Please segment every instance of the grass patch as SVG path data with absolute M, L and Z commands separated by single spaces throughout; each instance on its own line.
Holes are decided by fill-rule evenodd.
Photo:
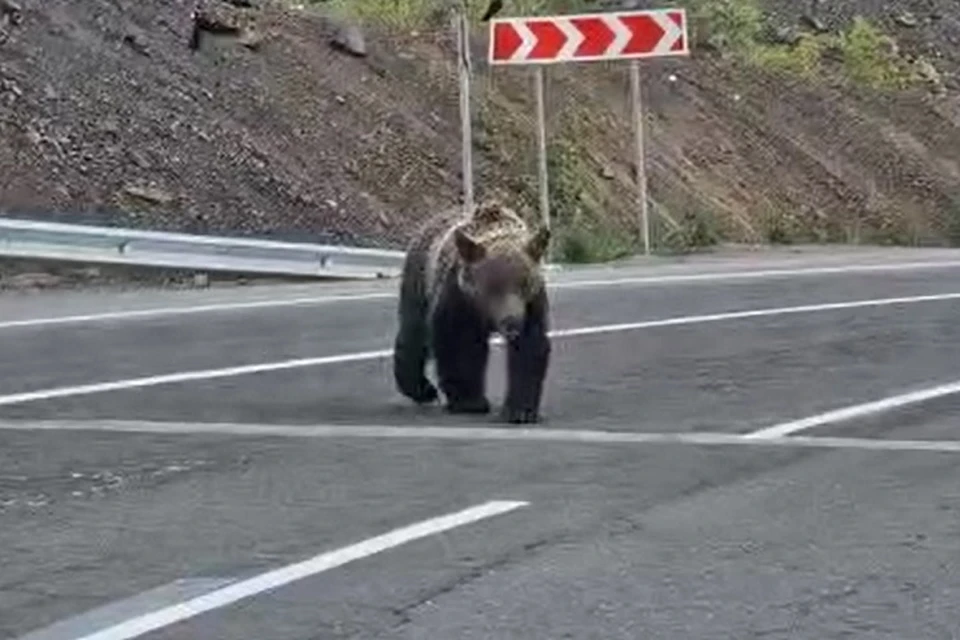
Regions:
M 562 137 L 548 146 L 548 168 L 551 215 L 556 235 L 553 258 L 561 262 L 578 263 L 593 263 L 609 261 L 630 255 L 634 248 L 632 239 L 620 229 L 612 228 L 612 222 L 604 214 L 592 191 L 591 169 L 583 160 L 584 156 L 578 145 L 570 138 Z
M 796 76 L 808 80 L 815 78 L 821 70 L 823 55 L 829 44 L 829 39 L 809 34 L 802 34 L 795 45 L 756 45 L 752 51 L 752 62 L 756 65 L 774 72 Z
M 813 79 L 823 72 L 824 55 L 829 49 L 839 52 L 842 63 L 839 71 L 843 78 L 858 85 L 876 89 L 898 90 L 907 88 L 918 78 L 904 59 L 899 55 L 895 41 L 869 20 L 858 16 L 847 29 L 837 34 L 817 34 L 803 33 L 794 44 L 773 44 L 763 41 L 767 26 L 759 0 L 689 0 L 686 4 L 697 22 L 704 24 L 708 32 L 706 42 L 709 46 L 751 65 L 778 73 L 788 74 L 807 79 Z
M 601 225 L 580 223 L 572 225 L 558 225 L 554 247 L 554 261 L 573 264 L 590 264 L 615 260 L 628 257 L 636 252 L 636 243 L 626 239 L 622 230 L 612 229 Z
M 691 0 L 686 3 L 695 21 L 706 26 L 708 33 L 705 43 L 716 49 L 736 54 L 750 52 L 759 40 L 763 29 L 763 12 L 755 0 Z
M 716 227 L 715 216 L 699 208 L 687 210 L 679 221 L 679 228 L 669 230 L 663 237 L 663 248 L 676 253 L 684 253 L 704 249 L 718 244 L 721 239 L 721 234 Z
M 442 5 L 435 0 L 307 0 L 307 4 L 315 5 L 328 10 L 335 15 L 352 18 L 362 23 L 371 23 L 398 30 L 408 30 L 423 27 L 441 16 Z
M 944 226 L 944 233 L 947 239 L 949 246 L 954 247 L 960 247 L 960 198 L 953 200 L 950 207 L 946 211 L 946 222 Z
M 376 24 L 394 29 L 409 30 L 438 24 L 448 13 L 456 5 L 448 0 L 306 0 L 307 4 L 328 8 L 337 15 L 353 18 L 361 22 Z M 595 4 L 587 0 L 510 0 L 509 9 L 502 15 L 538 15 L 581 12 L 595 9 Z M 475 27 L 487 8 L 488 0 L 471 0 L 466 3 L 470 19 Z
M 878 89 L 903 89 L 910 85 L 914 77 L 908 66 L 898 54 L 893 39 L 882 33 L 878 28 L 862 17 L 857 17 L 849 30 L 837 37 L 837 44 L 842 56 L 845 73 L 850 79 L 859 84 Z
M 611 261 L 632 255 L 637 249 L 637 231 L 625 229 L 607 214 L 601 202 L 597 186 L 593 178 L 595 171 L 584 160 L 584 153 L 574 141 L 578 136 L 569 132 L 549 143 L 547 154 L 551 224 L 553 229 L 552 260 L 564 263 L 588 264 Z M 521 198 L 526 208 L 539 213 L 539 189 L 535 175 L 523 181 Z

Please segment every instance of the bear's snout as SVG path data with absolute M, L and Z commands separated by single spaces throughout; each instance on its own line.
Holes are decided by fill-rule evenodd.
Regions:
M 515 316 L 510 316 L 502 320 L 500 324 L 500 332 L 506 340 L 511 340 L 519 336 L 523 326 L 523 318 Z

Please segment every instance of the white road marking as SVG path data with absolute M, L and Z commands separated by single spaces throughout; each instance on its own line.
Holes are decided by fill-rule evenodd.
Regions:
M 291 360 L 231 367 L 164 374 L 139 378 L 46 389 L 0 396 L 0 406 L 23 404 L 34 401 L 84 395 L 178 383 L 196 380 L 206 380 L 307 367 L 380 359 L 391 355 L 393 350 L 380 350 Z
M 84 636 L 97 630 L 107 628 L 125 621 L 218 589 L 236 581 L 236 578 L 188 578 L 174 581 L 126 599 L 110 603 L 87 612 L 55 623 L 47 627 L 31 632 L 16 640 L 69 640 Z
M 761 309 L 691 316 L 683 316 L 674 318 L 642 322 L 616 324 L 561 330 L 551 332 L 552 337 L 575 337 L 625 331 L 746 319 L 831 311 L 860 308 L 880 307 L 927 302 L 956 300 L 960 298 L 960 292 L 928 295 L 864 300 Z
M 396 294 L 392 292 L 302 297 L 283 299 L 273 299 L 239 302 L 218 303 L 194 306 L 180 306 L 111 312 L 0 321 L 0 329 L 7 329 L 53 325 L 76 324 L 117 320 L 129 320 L 216 312 L 319 305 L 332 303 L 376 300 L 396 298 Z
M 960 261 L 928 261 L 919 262 L 849 265 L 826 267 L 804 267 L 756 270 L 737 270 L 665 275 L 661 276 L 640 276 L 614 279 L 572 280 L 551 285 L 555 288 L 596 288 L 627 285 L 654 285 L 763 279 L 768 279 L 826 275 L 843 275 L 924 270 L 950 269 L 960 267 Z
M 492 501 L 462 511 L 438 517 L 401 528 L 376 537 L 246 579 L 178 604 L 170 606 L 130 619 L 76 640 L 128 640 L 180 622 L 198 615 L 330 570 L 357 560 L 363 559 L 410 542 L 513 511 L 530 504 L 522 501 Z
M 430 441 L 513 442 L 607 445 L 639 445 L 650 444 L 712 446 L 767 446 L 862 450 L 960 453 L 960 440 L 885 440 L 861 438 L 815 437 L 792 436 L 757 439 L 743 434 L 708 432 L 682 433 L 619 432 L 615 431 L 530 428 L 466 427 L 419 426 L 415 427 L 363 425 L 281 425 L 242 423 L 201 423 L 104 420 L 58 420 L 24 421 L 0 421 L 0 431 L 64 431 L 167 435 L 215 435 L 253 437 L 275 437 L 305 439 L 385 439 Z
M 960 393 L 960 381 L 893 396 L 879 400 L 845 407 L 805 418 L 771 426 L 745 435 L 751 439 L 766 439 L 782 437 L 821 426 L 830 425 L 866 417 L 925 402 L 931 400 Z
M 792 268 L 745 271 L 724 271 L 654 276 L 644 276 L 598 279 L 569 280 L 549 283 L 551 289 L 584 289 L 623 286 L 653 286 L 675 284 L 748 280 L 826 275 L 947 269 L 960 268 L 960 261 L 928 261 L 891 264 L 850 265 L 831 267 Z M 0 330 L 122 320 L 148 319 L 169 316 L 318 305 L 342 302 L 357 302 L 396 299 L 396 291 L 385 291 L 354 294 L 330 295 L 217 303 L 193 306 L 177 306 L 10 320 L 0 321 Z
M 392 356 L 392 349 L 379 350 L 201 370 L 163 374 L 139 378 L 44 389 L 0 396 L 0 406 L 18 405 L 38 401 L 201 380 L 207 380 L 317 366 L 376 360 Z M 551 338 L 569 338 L 637 330 L 701 324 L 726 321 L 872 307 L 880 307 L 960 299 L 960 292 L 920 296 L 900 297 L 751 310 L 669 318 L 665 319 L 556 330 L 550 332 Z M 494 338 L 492 344 L 503 344 L 502 338 Z

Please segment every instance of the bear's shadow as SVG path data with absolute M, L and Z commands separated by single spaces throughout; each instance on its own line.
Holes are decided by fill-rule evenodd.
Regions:
M 492 408 L 488 414 L 450 414 L 441 401 L 419 406 L 403 396 L 386 398 L 383 402 L 369 403 L 361 407 L 353 404 L 348 408 L 344 406 L 335 407 L 328 405 L 318 408 L 316 415 L 318 422 L 328 422 L 375 426 L 445 427 L 452 426 L 477 426 L 496 427 L 523 426 L 525 425 L 509 425 L 500 419 L 501 402 L 491 397 Z M 546 421 L 542 416 L 538 426 Z

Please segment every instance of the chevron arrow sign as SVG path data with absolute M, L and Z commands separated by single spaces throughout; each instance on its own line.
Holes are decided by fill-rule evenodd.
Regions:
M 489 60 L 490 64 L 542 64 L 634 59 L 684 55 L 689 55 L 686 14 L 683 9 L 661 9 L 657 10 L 634 11 L 539 17 L 504 18 L 491 21 Z

